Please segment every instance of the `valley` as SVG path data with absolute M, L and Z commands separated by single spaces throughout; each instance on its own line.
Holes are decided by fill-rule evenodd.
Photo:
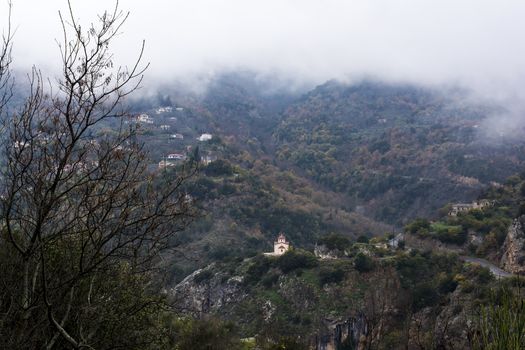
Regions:
M 289 339 L 320 349 L 426 347 L 468 348 L 468 324 L 475 306 L 490 299 L 489 289 L 513 285 L 516 275 L 502 269 L 503 244 L 513 218 L 519 215 L 523 201 L 519 193 L 524 180 L 516 175 L 523 167 L 523 142 L 512 138 L 494 141 L 483 137 L 482 121 L 501 107 L 459 105 L 459 96 L 407 86 L 391 86 L 367 82 L 352 87 L 330 82 L 300 96 L 275 99 L 283 102 L 267 103 L 272 97 L 242 86 L 246 81 L 228 77 L 226 84 L 215 83 L 207 94 L 183 106 L 185 117 L 178 117 L 173 129 L 184 134 L 184 143 L 175 150 L 186 149 L 188 159 L 198 149 L 202 166 L 186 189 L 204 215 L 180 236 L 177 249 L 184 253 L 167 257 L 170 279 L 168 296 L 183 312 L 199 319 L 214 317 L 236 323 L 242 339 Z M 280 231 L 291 241 L 293 251 L 281 257 L 263 257 Z M 143 136 L 155 159 L 161 159 L 173 142 L 155 143 L 156 134 Z M 213 136 L 209 141 L 197 140 L 205 132 Z M 400 247 L 390 245 L 395 237 Z M 213 96 L 220 89 L 220 99 Z
M 181 102 L 174 102 L 170 112 L 157 113 L 155 108 L 139 111 L 150 115 L 155 124 L 145 125 L 142 139 L 152 158 L 160 162 L 172 153 L 180 153 L 190 158 L 197 148 L 203 163 L 202 170 L 192 183 L 190 193 L 204 209 L 205 216 L 188 234 L 190 246 L 214 252 L 217 235 L 227 239 L 240 250 L 259 251 L 270 244 L 277 233 L 283 230 L 297 246 L 311 249 L 317 238 L 332 231 L 355 239 L 362 235 L 371 237 L 401 231 L 402 227 L 417 217 L 436 217 L 437 212 L 449 203 L 473 201 L 492 184 L 497 185 L 523 168 L 525 143 L 515 139 L 497 141 L 486 139 L 478 126 L 501 106 L 460 105 L 461 96 L 409 86 L 392 86 L 368 82 L 349 87 L 331 82 L 299 95 L 269 95 L 251 79 L 233 74 L 218 78 L 204 95 L 179 97 Z M 213 137 L 207 141 L 197 141 L 198 137 L 208 133 Z M 182 135 L 184 140 L 169 137 L 176 134 Z M 160 126 L 169 126 L 170 130 L 162 130 Z
M 0 6 L 0 333 L 0 349 L 137 350 L 525 350 L 525 120 L 523 15 L 525 4 L 455 1 L 246 1 L 106 2 L 100 1 L 51 3 L 11 0 Z

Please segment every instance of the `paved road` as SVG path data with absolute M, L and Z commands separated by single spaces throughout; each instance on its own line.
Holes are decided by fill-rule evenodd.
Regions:
M 477 264 L 484 267 L 488 268 L 490 270 L 492 274 L 498 278 L 503 278 L 510 277 L 514 276 L 514 275 L 501 269 L 497 266 L 490 262 L 484 259 L 474 257 L 462 256 L 460 258 L 465 261 L 470 263 Z

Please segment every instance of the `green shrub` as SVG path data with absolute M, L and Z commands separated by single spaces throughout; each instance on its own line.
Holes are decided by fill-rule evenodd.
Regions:
M 468 238 L 467 231 L 465 230 L 460 226 L 453 226 L 445 230 L 437 233 L 437 238 L 441 241 L 445 243 L 450 243 L 460 245 L 464 244 Z
M 522 202 L 519 207 L 518 211 L 518 215 L 521 216 L 521 215 L 525 215 L 525 202 Z
M 244 281 L 248 284 L 255 284 L 260 281 L 262 277 L 269 269 L 271 264 L 268 258 L 263 255 L 257 255 L 253 260 L 250 266 L 248 267 Z
M 475 322 L 477 328 L 474 333 L 473 346 L 474 349 L 485 349 L 494 350 L 498 349 L 517 350 L 525 348 L 525 304 L 521 295 L 515 294 L 509 289 L 504 289 L 492 294 L 490 302 L 486 305 L 480 308 L 479 317 Z
M 304 251 L 299 251 L 293 250 L 285 253 L 284 255 L 280 256 L 277 262 L 278 267 L 285 273 L 298 269 L 303 268 L 312 268 L 318 265 L 318 262 L 315 256 L 311 253 Z
M 216 190 L 217 185 L 214 181 L 203 177 L 199 177 L 195 182 L 189 184 L 187 189 L 190 194 L 198 199 L 208 198 L 212 199 L 216 197 L 216 193 L 215 188 Z
M 240 340 L 239 336 L 236 334 L 234 324 L 230 322 L 225 322 L 215 319 L 203 319 L 199 320 L 185 319 L 180 319 L 175 321 L 171 327 L 174 349 L 183 350 L 206 350 L 210 349 L 217 350 L 239 350 L 243 349 L 243 345 Z
M 219 159 L 208 164 L 204 169 L 204 173 L 208 176 L 216 177 L 217 176 L 228 176 L 233 174 L 233 168 L 231 164 L 227 161 L 225 160 Z
M 279 278 L 279 274 L 274 273 L 270 273 L 262 278 L 261 282 L 264 287 L 269 288 L 273 286 L 277 282 Z
M 229 249 L 225 247 L 214 247 L 208 254 L 211 259 L 218 261 L 222 261 L 229 257 L 231 253 Z
M 291 337 L 281 337 L 278 341 L 277 343 L 263 345 L 262 349 L 267 350 L 303 350 L 308 348 L 308 346 L 305 342 L 295 338 Z
M 477 281 L 480 283 L 484 284 L 490 282 L 494 278 L 492 274 L 488 268 L 480 267 L 479 267 L 477 271 Z
M 324 267 L 320 269 L 319 274 L 319 281 L 321 286 L 322 286 L 329 283 L 337 283 L 343 280 L 345 275 L 345 271 L 340 268 L 336 268 Z
M 402 287 L 406 289 L 410 289 L 417 283 L 431 276 L 430 263 L 429 259 L 424 257 L 416 251 L 412 250 L 409 255 L 401 255 L 396 258 L 396 268 L 399 274 Z
M 340 234 L 334 233 L 331 234 L 320 238 L 317 243 L 320 245 L 324 245 L 325 246 L 330 250 L 338 250 L 343 251 L 349 247 L 351 243 L 349 239 L 346 237 Z
M 417 311 L 425 307 L 435 305 L 439 299 L 439 296 L 435 288 L 432 284 L 428 283 L 422 283 L 414 286 L 412 291 L 413 299 L 413 310 Z
M 374 266 L 374 261 L 368 256 L 362 253 L 358 253 L 355 258 L 354 261 L 354 266 L 357 271 L 362 272 L 367 272 L 373 270 Z
M 505 184 L 512 186 L 514 186 L 518 184 L 521 180 L 519 175 L 513 175 L 511 176 L 510 176 L 506 179 Z
M 476 287 L 473 282 L 468 281 L 466 281 L 461 284 L 461 291 L 468 294 L 474 292 L 474 291 Z
M 458 283 L 454 279 L 452 275 L 451 274 L 447 274 L 447 275 L 440 278 L 438 282 L 438 289 L 439 293 L 443 294 L 447 294 L 453 292 L 457 287 Z
M 356 242 L 359 243 L 363 243 L 368 244 L 369 242 L 369 237 L 368 237 L 364 235 L 360 235 L 357 239 Z
M 409 224 L 405 226 L 405 232 L 410 232 L 408 233 L 414 234 L 418 233 L 419 234 L 423 234 L 423 235 L 429 232 L 430 226 L 430 222 L 426 219 L 422 218 L 418 218 Z
M 225 183 L 219 188 L 218 193 L 221 195 L 226 196 L 234 194 L 237 192 L 237 188 L 233 185 L 228 183 Z

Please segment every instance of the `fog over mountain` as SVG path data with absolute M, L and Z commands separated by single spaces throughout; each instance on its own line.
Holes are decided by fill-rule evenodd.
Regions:
M 126 0 L 121 2 L 121 7 L 131 12 L 118 52 L 126 56 L 136 53 L 142 38 L 147 41 L 147 59 L 153 64 L 150 74 L 159 77 L 193 74 L 208 74 L 221 69 L 240 67 L 289 75 L 299 79 L 318 83 L 333 78 L 351 78 L 364 75 L 438 83 L 458 81 L 473 84 L 506 86 L 518 83 L 525 77 L 525 42 L 521 39 L 525 26 L 522 17 L 525 12 L 525 2 L 512 0 L 501 3 L 489 1 L 366 1 L 243 1 L 239 0 L 213 1 L 200 0 L 171 2 Z M 61 36 L 57 10 L 66 10 L 67 5 L 65 0 L 37 1 L 14 0 L 13 22 L 17 29 L 16 53 L 18 58 L 24 58 L 24 64 L 41 63 L 53 64 L 58 52 L 52 40 Z M 111 8 L 111 1 L 96 0 L 87 2 L 73 1 L 77 16 L 86 23 L 97 13 Z M 7 17 L 3 15 L 0 23 L 4 24 Z M 4 3 L 2 14 L 8 9 Z
M 125 0 L 120 3 L 121 8 L 131 13 L 116 47 L 116 61 L 132 63 L 144 38 L 146 45 L 144 60 L 151 63 L 147 76 L 146 88 L 175 80 L 204 83 L 222 71 L 247 70 L 256 72 L 263 77 L 277 77 L 289 87 L 318 85 L 330 79 L 352 82 L 366 78 L 389 81 L 437 85 L 459 85 L 500 101 L 521 102 L 523 95 L 519 88 L 525 79 L 525 42 L 521 36 L 525 31 L 525 2 L 515 0 L 502 2 L 465 0 L 423 1 L 417 0 L 397 1 L 316 1 L 278 0 L 256 1 L 235 0 L 149 1 Z M 55 40 L 61 38 L 58 10 L 67 11 L 66 0 L 36 1 L 14 0 L 12 21 L 16 29 L 14 53 L 16 68 L 26 68 L 34 64 L 47 69 L 55 69 L 58 65 L 59 52 Z M 98 0 L 86 2 L 73 1 L 74 13 L 87 26 L 95 15 L 112 6 L 112 2 Z M 7 4 L 1 6 L 0 26 L 6 28 Z

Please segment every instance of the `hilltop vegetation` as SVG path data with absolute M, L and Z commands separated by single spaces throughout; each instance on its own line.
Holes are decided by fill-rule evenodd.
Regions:
M 178 238 L 186 255 L 191 251 L 189 263 L 176 257 L 176 263 L 171 264 L 178 280 L 195 268 L 217 260 L 247 257 L 269 248 L 278 231 L 284 231 L 295 245 L 311 249 L 318 237 L 333 232 L 352 238 L 379 235 L 399 229 L 416 217 L 435 218 L 439 208 L 451 202 L 470 202 L 493 182 L 501 182 L 523 167 L 523 142 L 493 143 L 482 140 L 480 129 L 484 118 L 500 107 L 475 105 L 462 102 L 466 92 L 433 90 L 410 86 L 365 82 L 351 86 L 332 82 L 326 83 L 302 95 L 279 92 L 268 92 L 249 76 L 232 74 L 219 77 L 203 95 L 185 95 L 180 92 L 170 98 L 159 97 L 158 103 L 169 103 L 174 109 L 157 114 L 156 108 L 141 110 L 153 117 L 154 124 L 146 125 L 141 139 L 153 159 L 159 161 L 169 153 L 185 153 L 191 156 L 197 149 L 201 157 L 211 156 L 215 161 L 202 166 L 199 174 L 187 188 L 204 212 L 194 227 Z M 463 242 L 467 233 L 454 223 L 434 227 L 443 240 Z M 214 135 L 210 141 L 200 142 L 196 140 L 203 133 Z M 174 133 L 181 133 L 185 139 L 169 138 Z M 161 125 L 171 125 L 169 131 L 159 129 Z
M 329 232 L 344 232 L 347 237 L 355 237 L 389 230 L 388 226 L 380 224 L 357 213 L 353 213 L 339 208 L 341 198 L 335 194 L 325 193 L 315 189 L 306 181 L 289 172 L 282 172 L 272 164 L 248 158 L 252 165 L 244 169 L 225 161 L 216 161 L 202 168 L 200 175 L 187 184 L 186 189 L 201 208 L 201 217 L 177 239 L 180 243 L 180 249 L 187 251 L 184 257 L 173 255 L 174 260 L 168 264 L 173 267 L 174 279 L 179 280 L 198 266 L 203 266 L 214 261 L 228 261 L 253 256 L 263 251 L 272 250 L 271 245 L 279 232 L 285 232 L 294 245 L 312 249 L 318 237 Z M 227 164 L 228 172 L 219 175 L 216 171 L 218 162 Z M 187 260 L 189 254 L 192 260 Z
M 469 210 L 455 215 L 449 215 L 452 204 L 443 207 L 437 220 L 432 221 L 424 218 L 418 218 L 405 226 L 405 232 L 425 240 L 436 240 L 444 243 L 462 247 L 466 254 L 471 254 L 488 259 L 498 264 L 503 254 L 503 245 L 508 235 L 509 228 L 514 219 L 525 214 L 525 173 L 520 175 L 514 175 L 508 178 L 503 184 L 489 187 L 479 197 L 491 204 L 483 208 Z
M 184 104 L 184 112 L 172 113 L 177 119 L 171 128 L 190 137 L 181 144 L 172 144 L 172 149 L 181 149 L 194 143 L 200 132 L 211 132 L 229 146 L 229 151 L 216 154 L 246 169 L 257 160 L 265 161 L 275 166 L 277 171 L 287 172 L 306 181 L 309 186 L 322 191 L 337 193 L 342 200 L 339 206 L 349 211 L 366 212 L 368 217 L 378 221 L 401 226 L 417 216 L 430 216 L 446 203 L 470 201 L 492 182 L 500 182 L 522 169 L 525 159 L 523 142 L 504 138 L 488 139 L 482 122 L 486 118 L 502 111 L 502 107 L 467 103 L 468 93 L 456 90 L 446 91 L 428 89 L 406 85 L 391 85 L 375 82 L 367 82 L 351 85 L 329 82 L 301 95 L 265 92 L 249 75 L 230 74 L 219 77 L 204 95 L 181 98 L 172 104 Z M 158 160 L 169 150 L 153 136 L 146 139 L 147 146 Z M 165 122 L 171 114 L 157 116 Z
M 237 323 L 237 337 L 254 337 L 253 349 L 258 344 L 284 344 L 290 340 L 300 348 L 331 345 L 341 349 L 363 347 L 383 349 L 422 348 L 469 348 L 473 349 L 500 348 L 518 349 L 525 345 L 523 316 L 523 281 L 517 277 L 498 279 L 488 269 L 475 264 L 466 263 L 454 252 L 454 247 L 463 247 L 463 254 L 475 254 L 499 262 L 503 241 L 509 239 L 509 227 L 514 218 L 522 216 L 525 199 L 525 177 L 516 175 L 506 180 L 503 185 L 490 187 L 482 196 L 492 204 L 480 209 L 467 210 L 455 216 L 449 215 L 450 205 L 440 209 L 439 220 L 418 219 L 405 226 L 405 235 L 414 235 L 424 240 L 447 243 L 445 247 L 434 244 L 423 250 L 402 243 L 403 236 L 387 235 L 370 239 L 363 236 L 353 239 L 347 236 L 333 233 L 319 237 L 314 251 L 325 259 L 316 258 L 309 250 L 295 249 L 279 257 L 256 256 L 252 258 L 214 264 L 187 278 L 170 292 L 177 301 L 179 295 L 193 294 L 192 300 L 183 300 L 181 306 L 194 315 L 210 315 Z
M 491 298 L 491 288 L 499 286 L 488 270 L 472 265 L 463 265 L 457 255 L 416 251 L 389 250 L 370 244 L 351 242 L 345 256 L 338 259 L 317 260 L 309 251 L 293 250 L 280 257 L 267 257 L 260 255 L 242 262 L 214 264 L 188 278 L 171 292 L 174 299 L 180 301 L 180 306 L 194 315 L 212 315 L 236 323 L 239 338 L 255 337 L 257 341 L 277 344 L 286 336 L 302 344 L 303 348 L 315 344 L 353 348 L 358 345 L 382 349 L 394 349 L 414 346 L 456 348 L 469 348 L 469 340 L 464 335 L 470 322 L 478 322 L 473 316 L 478 306 L 486 304 Z M 350 323 L 352 330 L 348 335 L 338 339 L 334 329 Z M 189 294 L 193 296 L 191 300 L 180 299 L 179 295 Z
M 478 132 L 482 119 L 493 112 L 494 107 L 460 105 L 461 97 L 441 92 L 405 86 L 392 86 L 375 83 L 364 83 L 353 87 L 335 83 L 328 83 L 311 91 L 285 111 L 281 122 L 274 134 L 279 146 L 276 155 L 280 159 L 290 162 L 304 171 L 307 176 L 322 185 L 355 199 L 355 205 L 364 205 L 376 219 L 397 224 L 417 215 L 427 216 L 447 202 L 473 198 L 482 187 L 492 181 L 498 182 L 522 169 L 524 158 L 518 155 L 524 144 L 511 144 L 495 146 L 483 142 Z

